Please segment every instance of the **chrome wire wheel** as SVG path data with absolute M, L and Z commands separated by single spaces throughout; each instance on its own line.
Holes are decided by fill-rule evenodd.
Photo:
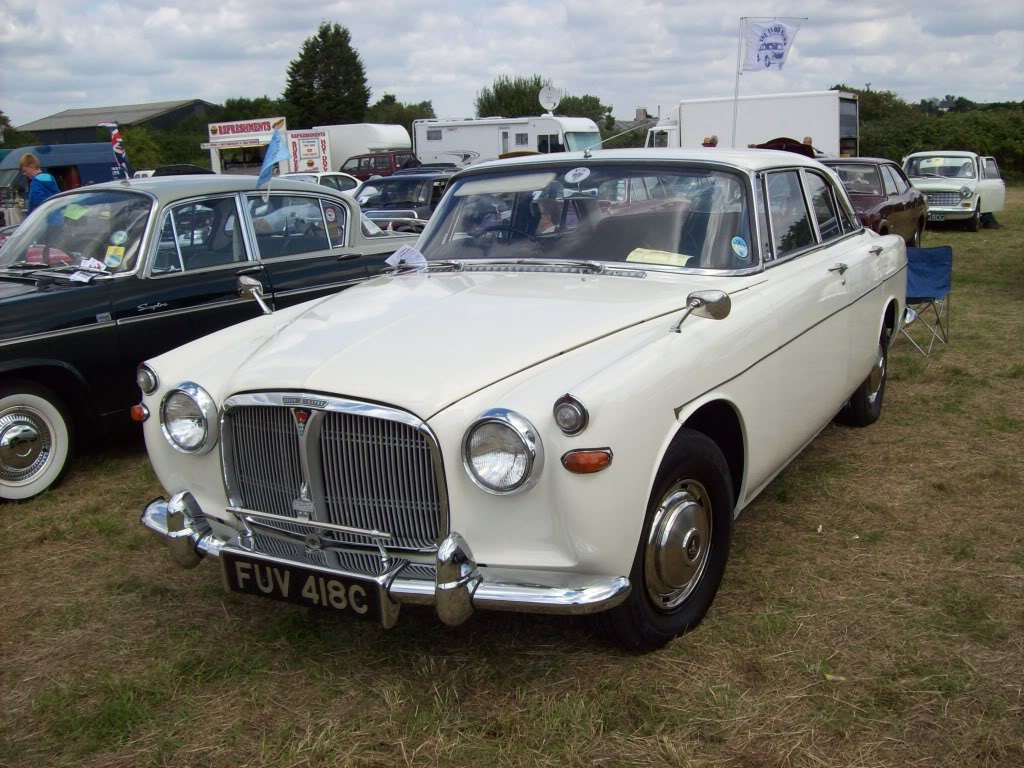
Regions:
M 876 361 L 869 375 L 867 385 L 868 393 L 867 398 L 869 405 L 873 407 L 881 392 L 885 379 L 887 361 L 884 347 L 880 344 L 877 351 Z
M 0 412 L 0 483 L 12 486 L 18 486 L 30 483 L 46 471 L 52 461 L 52 453 L 54 428 L 44 413 L 27 405 L 16 405 Z
M 706 569 L 711 549 L 713 530 L 711 500 L 706 488 L 697 480 L 687 479 L 673 484 L 659 502 L 651 525 L 644 556 L 644 579 L 647 592 L 655 608 L 662 612 L 671 612 L 687 600 L 699 584 Z

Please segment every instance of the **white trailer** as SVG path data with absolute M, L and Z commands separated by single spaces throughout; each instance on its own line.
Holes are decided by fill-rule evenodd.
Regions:
M 331 170 L 339 170 L 349 158 L 358 155 L 395 150 L 409 150 L 412 145 L 408 131 L 401 125 L 360 123 L 340 125 L 316 126 L 311 130 L 326 132 L 328 141 L 330 156 L 337 165 Z
M 561 117 L 550 114 L 536 117 L 507 118 L 495 117 L 471 119 L 428 119 L 413 121 L 414 153 L 422 164 L 449 163 L 464 166 L 495 159 L 502 155 L 517 152 L 549 153 L 599 148 L 601 137 L 597 125 L 588 118 Z
M 838 91 L 743 96 L 739 98 L 736 125 L 736 147 L 745 148 L 785 136 L 800 142 L 811 136 L 813 147 L 829 156 L 859 156 L 859 118 L 857 95 Z M 732 97 L 684 100 L 660 119 L 657 125 L 648 131 L 646 147 L 700 148 L 705 138 L 714 135 L 719 139 L 718 147 L 729 147 L 732 136 L 734 101 Z

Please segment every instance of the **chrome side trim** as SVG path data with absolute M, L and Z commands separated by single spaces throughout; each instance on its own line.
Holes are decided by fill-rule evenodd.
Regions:
M 50 331 L 11 338 L 11 339 L 0 340 L 0 347 L 20 343 L 64 336 L 97 329 L 116 326 L 116 324 L 113 320 L 109 320 L 92 324 L 64 330 L 54 331 Z
M 318 291 L 329 291 L 342 288 L 364 282 L 369 278 L 367 277 L 362 277 L 329 284 L 323 284 L 307 288 L 293 289 L 286 291 L 274 291 L 274 297 L 277 298 L 296 295 Z
M 149 320 L 169 317 L 189 313 L 222 308 L 239 304 L 245 304 L 250 303 L 249 300 L 237 299 L 232 299 L 223 301 L 198 305 L 189 307 L 165 311 L 143 316 L 121 318 L 116 321 L 116 325 L 125 325 Z

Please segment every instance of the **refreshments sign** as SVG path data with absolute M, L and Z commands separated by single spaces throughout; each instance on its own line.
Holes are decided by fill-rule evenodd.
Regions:
M 326 131 L 314 130 L 307 131 L 289 131 L 287 135 L 291 157 L 290 164 L 290 172 L 326 172 L 332 170 L 327 135 Z

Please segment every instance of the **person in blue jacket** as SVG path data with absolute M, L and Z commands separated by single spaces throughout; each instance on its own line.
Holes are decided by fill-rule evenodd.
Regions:
M 30 181 L 28 212 L 29 215 L 46 200 L 61 192 L 53 176 L 41 170 L 38 158 L 30 153 L 25 153 L 20 160 L 19 167 L 21 171 Z

